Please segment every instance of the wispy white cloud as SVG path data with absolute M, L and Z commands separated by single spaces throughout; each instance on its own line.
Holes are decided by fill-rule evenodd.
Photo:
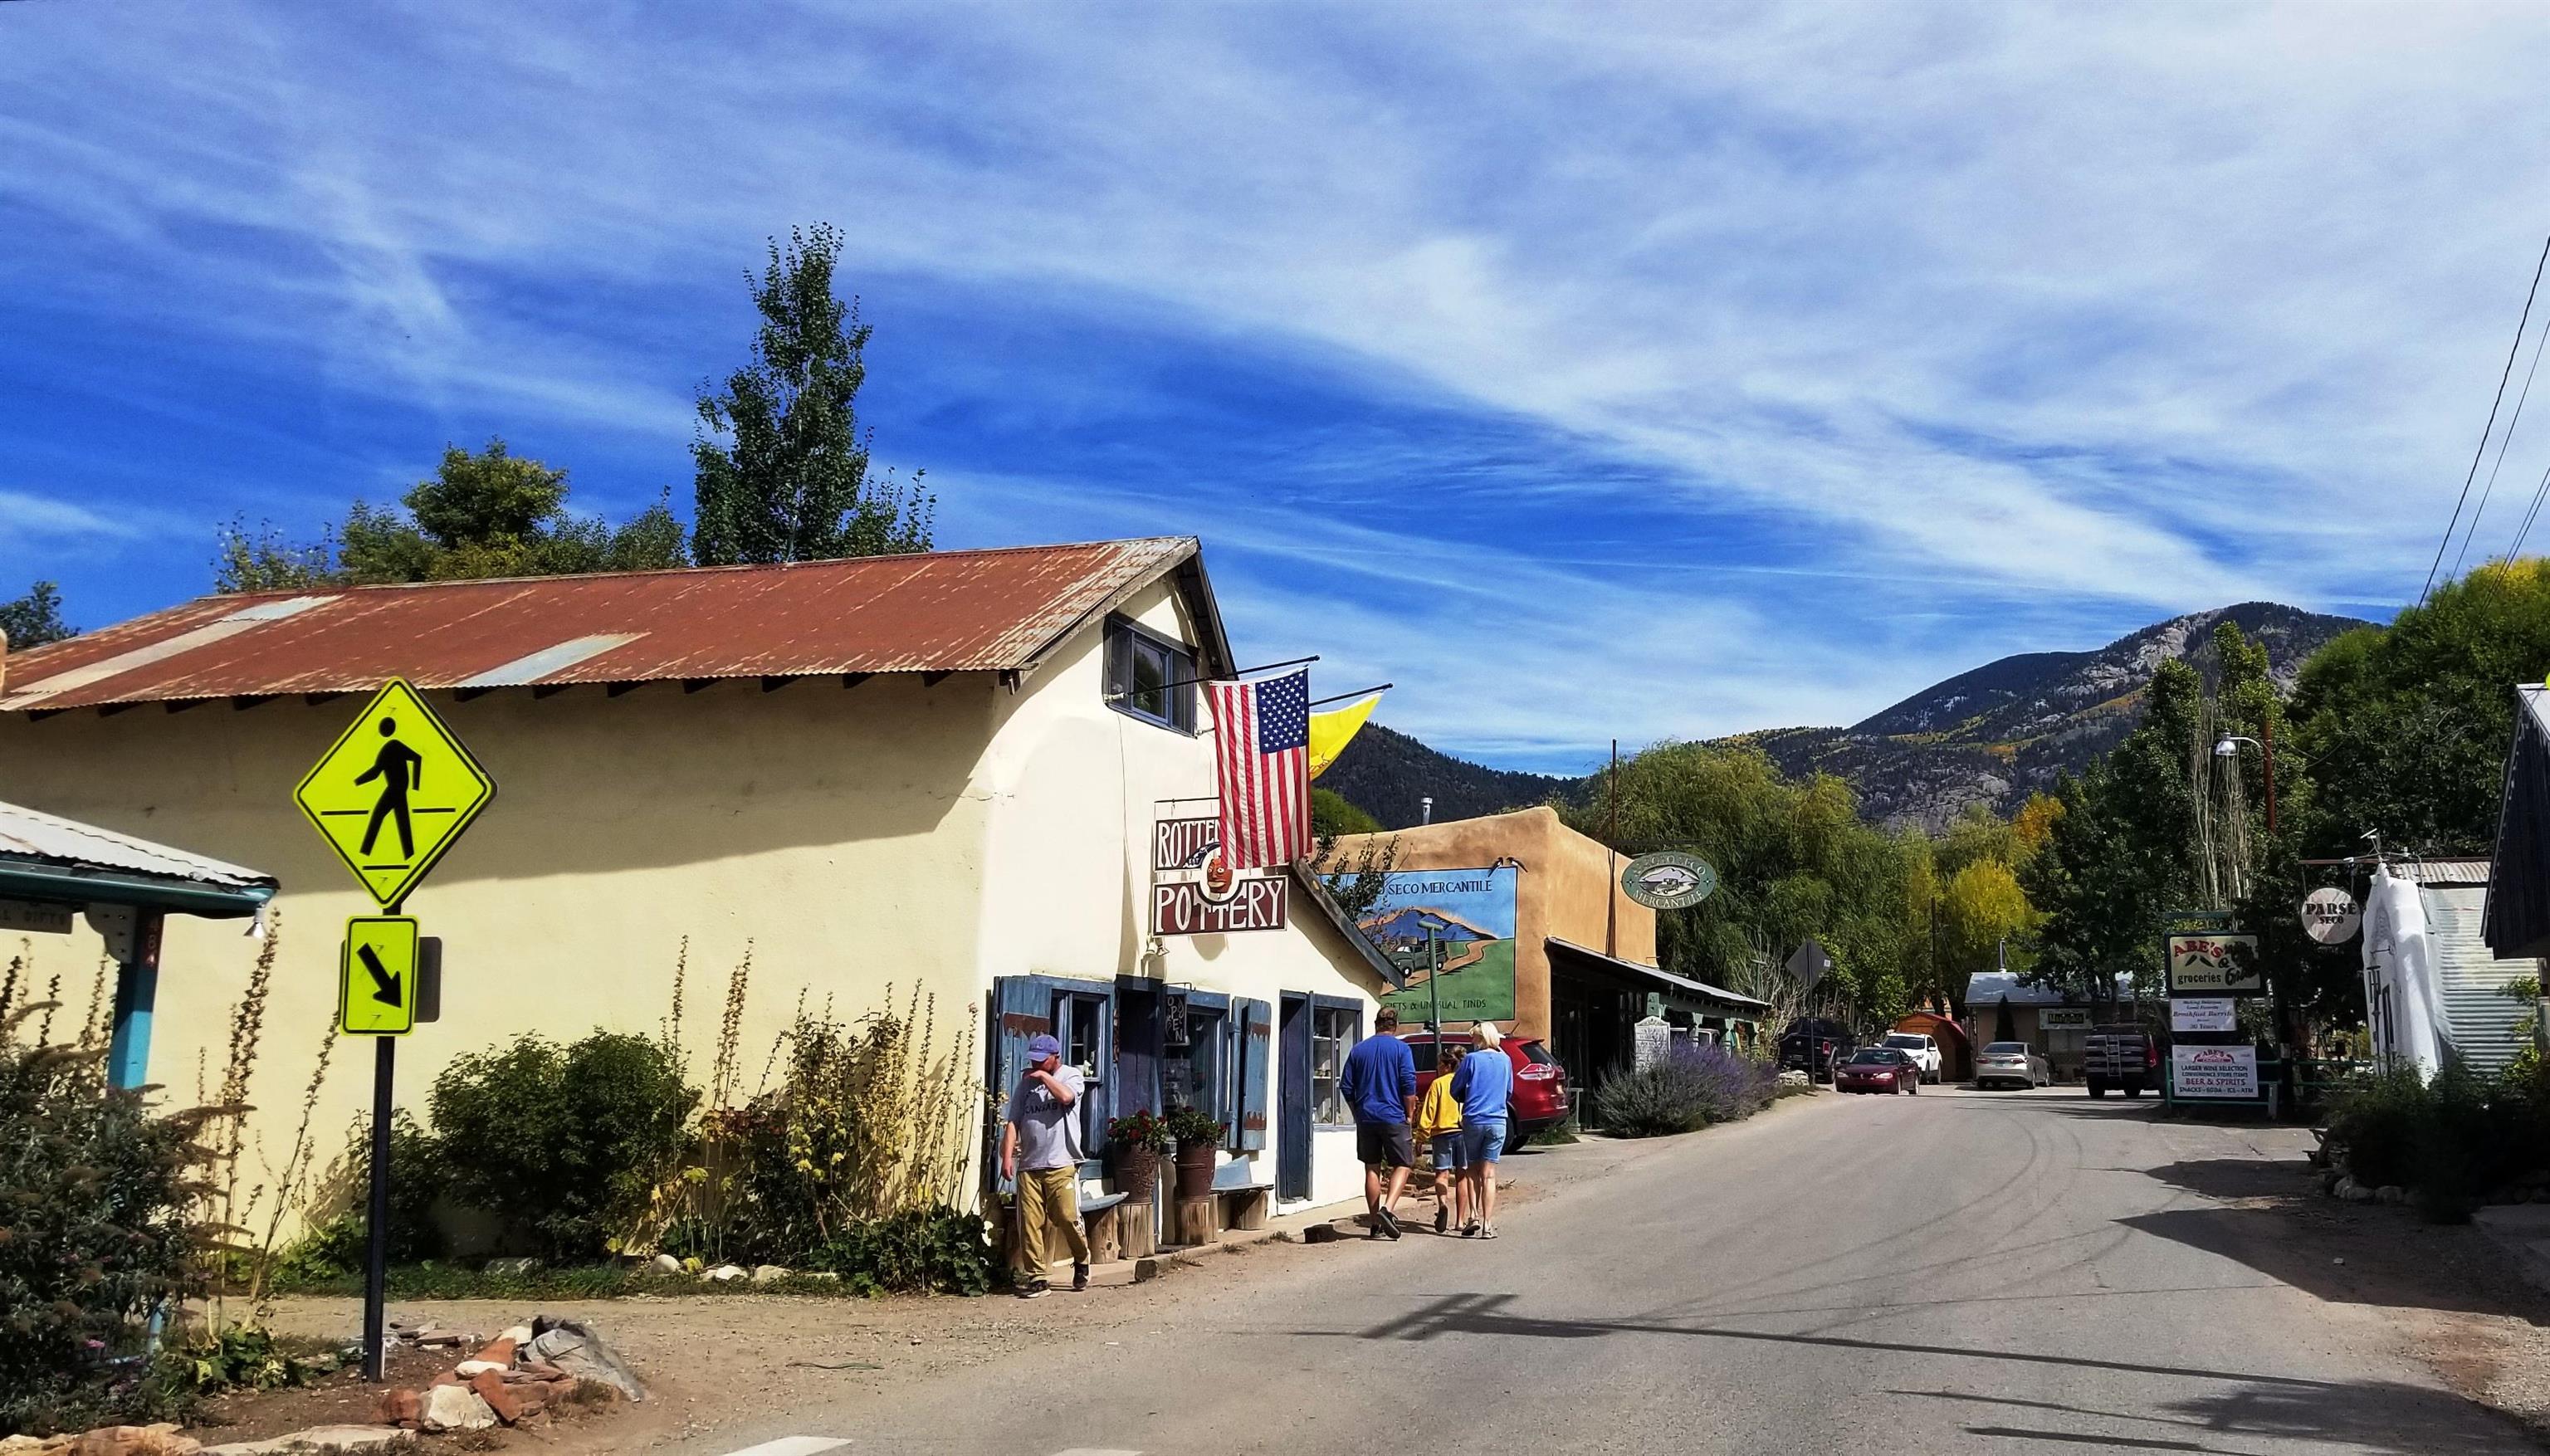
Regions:
M 1270 355 L 1289 349 L 1350 379 L 1531 425 L 1596 469 L 1494 476 L 1463 491 L 1582 516 L 1577 539 L 1475 534 L 1419 583 L 1357 566 L 1391 550 L 1324 512 L 1279 520 L 1216 493 L 1208 457 L 1188 498 L 1074 499 L 1083 516 L 1205 521 L 1251 564 L 1232 585 L 1268 610 L 1374 628 L 1418 618 L 1445 662 L 1491 660 L 1511 683 L 1474 735 L 1502 742 L 1857 717 L 1929 671 L 2043 642 L 2022 633 L 2265 595 L 2319 604 L 2412 594 L 2471 444 L 2544 219 L 2550 28 L 2528 2 L 2441 7 L 1905 5 L 1152 7 L 1129 12 L 808 3 L 740 28 L 714 11 L 196 4 L 106 34 L 77 9 L 31 7 L 0 60 L 0 204 L 70 244 L 0 259 L 0 285 L 320 356 L 339 387 L 677 439 L 697 362 L 634 346 L 631 319 L 675 280 L 733 277 L 741 242 L 811 217 L 844 226 L 852 268 L 1050 301 Z M 1765 602 L 1757 583 L 1800 562 L 1703 547 L 1706 582 L 1652 561 L 1597 569 L 1606 518 L 1680 514 L 1698 537 L 1734 519 L 1814 541 L 1813 566 L 1871 586 Z M 1484 580 L 1518 582 L 1505 629 L 1464 610 Z M 2517 443 L 2509 477 L 2539 473 L 2548 432 Z M 1378 473 L 1368 499 L 1422 512 Z

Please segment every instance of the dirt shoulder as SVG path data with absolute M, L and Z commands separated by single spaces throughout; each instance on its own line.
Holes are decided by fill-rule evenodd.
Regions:
M 1304 1272 L 1339 1256 L 1336 1247 L 1285 1239 L 1221 1251 L 1175 1267 L 1166 1277 L 1027 1303 L 1002 1296 L 857 1299 L 739 1293 L 551 1302 L 534 1309 L 519 1301 L 391 1301 L 389 1317 L 489 1334 L 539 1313 L 588 1322 L 630 1360 L 651 1389 L 649 1402 L 607 1411 L 588 1422 L 518 1435 L 511 1444 L 563 1453 L 628 1451 L 689 1438 L 749 1415 L 876 1395 L 989 1363 L 1056 1338 L 1105 1343 L 1118 1331 L 1155 1331 L 1179 1306 L 1234 1294 L 1241 1284 Z M 1514 1207 L 1538 1202 L 1700 1138 L 1751 1135 L 1831 1099 L 1789 1099 L 1752 1120 L 1680 1138 L 1625 1141 L 1590 1137 L 1570 1145 L 1525 1149 L 1508 1161 L 1506 1198 Z M 338 1341 L 350 1338 L 361 1324 L 358 1300 L 297 1297 L 278 1302 L 277 1333 Z M 1411 1202 L 1419 1220 L 1430 1220 L 1430 1207 Z
M 2432 1224 L 2407 1207 L 2345 1203 L 2320 1192 L 2318 1173 L 2303 1159 L 2298 1138 L 2292 1154 L 2183 1163 L 2160 1174 L 2242 1216 L 2226 1228 L 2219 1251 L 2326 1301 L 2378 1309 L 2403 1348 L 2427 1364 L 2454 1393 L 2519 1419 L 2544 1445 L 2550 1445 L 2550 1295 L 2528 1282 L 2513 1254 L 2476 1226 Z

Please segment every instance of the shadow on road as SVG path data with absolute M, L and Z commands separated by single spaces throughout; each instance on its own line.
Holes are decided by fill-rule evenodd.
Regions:
M 2480 1456 L 2539 1451 L 2516 1423 L 2446 1392 L 2382 1382 L 2336 1382 L 2178 1365 L 2019 1351 L 1670 1323 L 1662 1320 L 1536 1317 L 1506 1312 L 1516 1296 L 1498 1293 L 1460 1293 L 1433 1299 L 1402 1315 L 1356 1330 L 1294 1330 L 1304 1336 L 1422 1342 L 1448 1335 L 1574 1340 L 1633 1335 L 1757 1342 L 1857 1352 L 1926 1355 L 2005 1366 L 2058 1366 L 2200 1382 L 2208 1387 L 2138 1410 L 2118 1411 L 1942 1390 L 1886 1392 L 1907 1399 L 1958 1402 L 2031 1412 L 2038 1425 L 1980 1423 L 1965 1428 L 1976 1437 L 2032 1440 L 2113 1449 L 2204 1452 L 2250 1456 L 2240 1437 L 2335 1442 L 2371 1453 L 2422 1456 L 2446 1450 Z M 2060 1429 L 2056 1416 L 2129 1426 L 2142 1430 Z
M 2031 1420 L 2034 1424 L 1978 1423 L 1964 1428 L 1975 1436 L 2079 1444 L 2106 1449 L 2202 1452 L 2248 1456 L 2242 1437 L 2349 1445 L 2371 1453 L 2429 1453 L 2448 1450 L 2483 1456 L 2540 1450 L 2518 1425 L 2443 1392 L 2384 1382 L 2318 1384 L 2307 1390 L 2256 1385 L 2160 1404 L 2149 1410 L 2120 1410 L 1945 1391 L 1889 1390 L 1892 1396 L 1999 1408 L 2007 1421 Z M 2079 1429 L 2085 1420 L 2107 1428 Z
M 2536 1324 L 2550 1323 L 2550 1300 L 2504 1270 L 2501 1255 L 2475 1229 L 2426 1224 L 2404 1209 L 2341 1206 L 2317 1197 L 2305 1172 L 2292 1162 L 2252 1158 L 2184 1161 L 2143 1170 L 2152 1178 L 2211 1201 L 2118 1218 L 2119 1225 L 2225 1258 L 2325 1301 L 2402 1309 L 2422 1309 L 2510 1317 Z

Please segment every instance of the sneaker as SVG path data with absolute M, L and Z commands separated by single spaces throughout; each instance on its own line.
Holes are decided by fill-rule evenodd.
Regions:
M 1433 1222 L 1434 1231 L 1439 1235 L 1446 1233 L 1449 1222 L 1449 1210 L 1448 1205 L 1438 1204 Z
M 1048 1280 L 1037 1277 L 1018 1289 L 1018 1298 L 1025 1300 L 1042 1298 L 1052 1291 Z
M 1478 1221 L 1474 1220 L 1465 1225 L 1462 1230 L 1462 1236 L 1466 1238 L 1479 1236 L 1481 1232 L 1481 1225 Z
M 1393 1213 L 1387 1208 L 1382 1208 L 1377 1214 L 1377 1228 L 1391 1239 L 1396 1240 L 1402 1236 L 1401 1228 Z
M 1076 1293 L 1086 1292 L 1089 1287 L 1090 1267 L 1087 1263 L 1080 1263 L 1073 1266 L 1072 1291 Z
M 1482 1227 L 1480 1235 L 1484 1239 L 1493 1239 L 1500 1236 L 1499 1232 L 1493 1225 Z

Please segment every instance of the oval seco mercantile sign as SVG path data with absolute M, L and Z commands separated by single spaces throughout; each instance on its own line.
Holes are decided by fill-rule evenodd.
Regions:
M 1696 856 L 1678 851 L 1662 851 L 1637 857 L 1624 866 L 1620 878 L 1621 890 L 1635 903 L 1655 910 L 1678 910 L 1698 905 L 1716 889 L 1717 878 L 1713 866 Z

